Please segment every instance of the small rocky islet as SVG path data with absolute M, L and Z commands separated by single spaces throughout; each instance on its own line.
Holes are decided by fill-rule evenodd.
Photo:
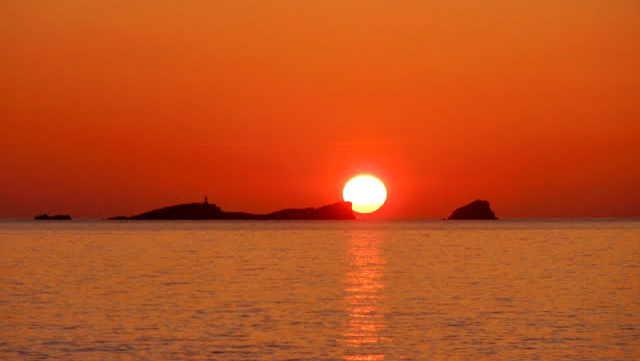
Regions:
M 34 217 L 34 220 L 72 220 L 70 216 L 68 215 L 54 215 L 50 216 L 47 214 L 42 214 Z
M 458 208 L 454 210 L 452 214 L 447 218 L 450 220 L 496 220 L 498 219 L 495 214 L 492 210 L 488 201 L 478 199 L 464 206 Z

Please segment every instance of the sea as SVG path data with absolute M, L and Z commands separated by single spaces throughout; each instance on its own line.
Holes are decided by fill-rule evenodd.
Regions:
M 0 359 L 13 360 L 535 360 L 640 360 L 640 220 L 599 220 L 386 221 L 0 221 Z

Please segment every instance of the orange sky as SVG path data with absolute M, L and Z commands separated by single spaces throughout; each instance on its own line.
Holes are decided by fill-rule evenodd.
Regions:
M 320 206 L 340 200 L 343 183 L 359 172 L 375 173 L 388 185 L 389 201 L 374 217 L 409 218 L 440 218 L 476 198 L 488 199 L 499 217 L 527 217 L 640 216 L 640 1 L 589 1 L 362 1 L 327 0 L 140 1 L 90 1 L 1 1 L 0 6 L 0 217 L 30 217 L 39 213 L 67 213 L 77 218 L 129 215 L 166 205 L 201 200 L 203 194 L 226 210 L 266 212 L 288 207 Z

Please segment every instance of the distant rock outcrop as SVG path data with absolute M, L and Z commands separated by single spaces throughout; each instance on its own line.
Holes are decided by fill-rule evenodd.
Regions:
M 68 215 L 56 215 L 50 216 L 46 214 L 42 214 L 34 217 L 34 220 L 71 220 L 71 217 Z
M 352 220 L 356 218 L 352 210 L 352 206 L 351 202 L 340 202 L 319 208 L 287 209 L 267 214 L 254 214 L 242 212 L 223 212 L 218 205 L 206 203 L 196 203 L 184 204 L 166 207 L 154 210 L 130 217 L 121 216 L 108 218 L 110 220 Z
M 452 220 L 494 220 L 498 219 L 495 215 L 493 211 L 491 210 L 489 202 L 484 200 L 476 200 L 468 204 L 453 211 L 452 215 L 447 219 Z

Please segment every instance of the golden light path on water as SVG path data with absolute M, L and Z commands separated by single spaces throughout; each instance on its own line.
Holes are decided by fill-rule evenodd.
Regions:
M 345 344 L 347 350 L 343 360 L 381 360 L 385 359 L 383 343 L 392 342 L 390 338 L 383 336 L 383 332 L 387 327 L 384 307 L 382 303 L 385 297 L 383 293 L 385 286 L 382 280 L 384 273 L 386 261 L 382 252 L 382 241 L 379 237 L 375 237 L 365 231 L 354 231 L 348 253 L 349 261 L 349 270 L 344 281 L 347 307 L 347 324 L 340 340 Z

